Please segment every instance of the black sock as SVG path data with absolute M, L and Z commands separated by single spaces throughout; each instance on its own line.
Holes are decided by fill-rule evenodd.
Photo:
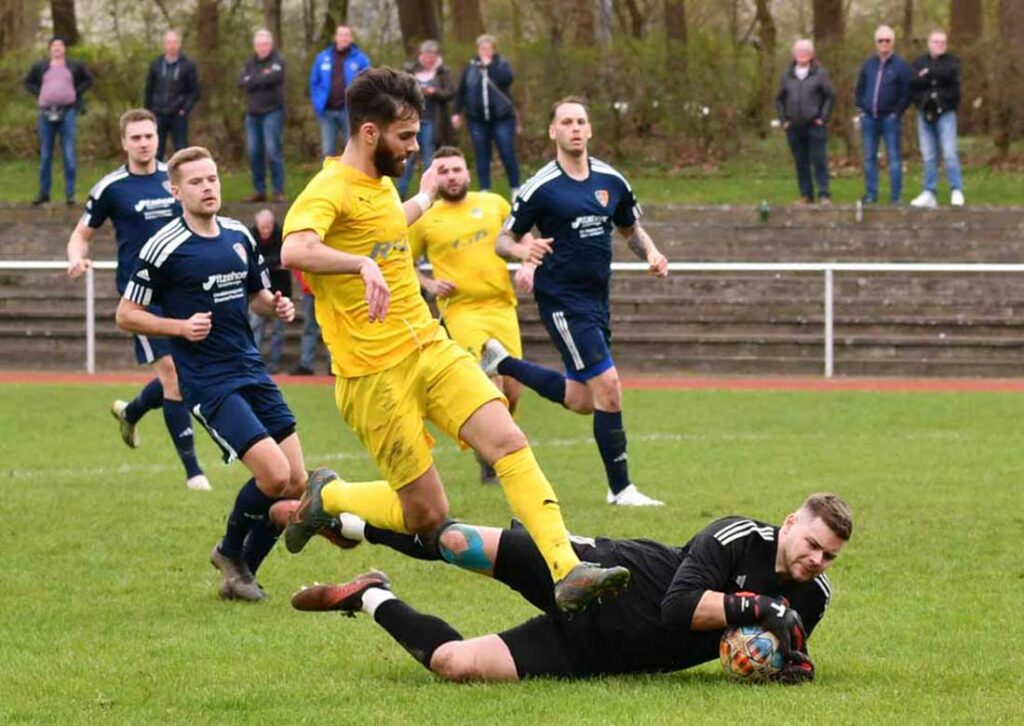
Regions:
M 124 416 L 129 423 L 134 424 L 138 422 L 147 411 L 160 407 L 163 402 L 163 389 L 159 379 L 155 378 L 146 384 L 125 409 Z
M 609 486 L 613 494 L 617 494 L 630 485 L 626 447 L 626 435 L 623 428 L 621 412 L 610 412 L 595 410 L 593 416 L 593 434 L 605 467 Z
M 364 538 L 372 544 L 386 546 L 409 557 L 427 561 L 437 561 L 442 559 L 436 545 L 436 536 L 431 535 L 427 536 L 403 534 L 376 527 L 367 523 L 364 530 Z
M 219 546 L 220 551 L 225 555 L 232 558 L 238 558 L 241 554 L 244 541 L 250 530 L 261 520 L 266 517 L 270 506 L 277 500 L 264 494 L 257 486 L 254 478 L 250 478 L 240 489 L 236 498 L 234 507 L 229 517 L 225 534 Z
M 437 617 L 420 613 L 399 599 L 392 599 L 380 604 L 375 611 L 374 619 L 382 627 L 419 662 L 429 669 L 432 655 L 441 646 L 449 642 L 463 640 L 463 637 L 446 622 Z
M 497 369 L 499 374 L 509 376 L 535 391 L 543 397 L 563 406 L 565 401 L 566 381 L 565 376 L 557 371 L 540 366 L 521 359 L 508 356 L 500 362 Z
M 242 551 L 242 557 L 251 572 L 255 575 L 259 569 L 262 563 L 272 550 L 283 531 L 272 523 L 269 516 L 265 516 L 253 526 L 245 539 Z M 273 502 L 281 501 L 274 497 Z
M 188 478 L 202 474 L 203 470 L 199 465 L 197 460 L 194 443 L 194 436 L 190 414 L 187 405 L 182 401 L 164 399 L 163 404 L 163 412 L 166 425 L 180 459 L 185 469 Z

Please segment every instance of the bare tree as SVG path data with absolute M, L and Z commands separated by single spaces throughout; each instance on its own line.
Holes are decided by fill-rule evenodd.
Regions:
M 77 23 L 75 4 L 74 0 L 50 0 L 51 11 L 53 23 L 53 34 L 65 38 L 70 45 L 76 44 L 80 39 Z
M 836 134 L 843 140 L 847 156 L 853 156 L 856 150 L 852 125 L 850 121 L 853 111 L 850 100 L 853 93 L 853 70 L 847 68 L 847 62 L 843 52 L 844 48 L 847 10 L 843 0 L 813 0 L 813 33 L 818 55 L 822 58 L 832 78 L 836 94 L 836 101 L 832 115 L 832 126 Z
M 400 26 L 404 47 L 407 55 L 413 54 L 420 41 L 427 39 L 435 39 L 440 37 L 440 26 L 436 9 L 436 4 L 431 0 L 398 0 L 397 4 Z
M 321 45 L 328 45 L 333 43 L 337 27 L 347 22 L 348 16 L 348 0 L 327 0 L 327 7 L 321 32 Z M 315 3 L 311 1 L 311 15 L 315 18 Z
M 577 45 L 588 46 L 596 43 L 596 27 L 595 6 L 593 0 L 572 0 L 570 7 L 570 13 L 575 30 L 574 39 Z
M 31 37 L 30 23 L 36 22 L 38 18 L 38 8 L 32 6 L 22 0 L 0 0 L 0 57 L 2 57 L 5 53 L 18 48 L 25 44 Z M 36 16 L 32 17 L 34 11 Z
M 903 7 L 902 32 L 908 53 L 911 53 L 913 44 L 915 43 L 914 32 L 914 0 L 904 0 Z
M 759 41 L 758 45 L 759 61 L 758 87 L 749 114 L 754 123 L 758 135 L 764 137 L 768 131 L 766 114 L 770 112 L 776 74 L 775 61 L 777 42 L 777 27 L 771 11 L 770 0 L 755 0 L 755 20 L 759 29 Z
M 263 0 L 263 10 L 265 27 L 270 30 L 274 37 L 275 41 L 275 45 L 279 48 L 283 48 L 282 17 L 282 0 Z
M 664 0 L 663 8 L 666 46 L 666 69 L 671 72 L 685 73 L 687 66 L 687 53 L 688 31 L 685 0 Z
M 985 70 L 986 59 L 981 50 L 984 10 L 982 0 L 950 0 L 950 32 L 949 37 L 951 50 L 961 59 L 961 89 L 962 101 L 958 113 L 958 127 L 966 133 L 976 133 L 987 130 L 988 105 L 975 106 L 975 100 L 985 99 L 988 95 L 988 79 Z
M 450 12 L 452 17 L 455 40 L 461 43 L 472 43 L 478 36 L 484 32 L 484 23 L 479 0 L 451 0 Z
M 998 9 L 999 29 L 999 61 L 996 65 L 996 87 L 998 91 L 997 110 L 994 127 L 994 139 L 997 150 L 997 158 L 1002 161 L 1008 157 L 1011 142 L 1020 135 L 1024 125 L 1018 112 L 1024 102 L 1024 91 L 1020 79 L 1024 73 L 1024 0 L 1000 0 Z
M 629 25 L 630 33 L 633 38 L 640 39 L 644 38 L 645 24 L 645 17 L 635 0 L 625 0 L 624 5 L 629 17 Z

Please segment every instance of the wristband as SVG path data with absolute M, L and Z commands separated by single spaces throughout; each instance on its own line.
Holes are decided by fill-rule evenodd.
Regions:
M 419 192 L 411 199 L 421 208 L 421 214 L 425 214 L 429 210 L 432 205 L 432 201 L 429 196 L 424 192 Z
M 732 626 L 753 624 L 759 621 L 763 608 L 770 599 L 753 593 L 742 592 L 725 594 L 723 600 L 726 622 Z

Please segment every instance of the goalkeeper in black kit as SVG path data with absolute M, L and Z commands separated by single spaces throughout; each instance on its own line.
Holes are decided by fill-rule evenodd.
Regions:
M 776 678 L 786 684 L 813 680 L 816 671 L 807 649 L 807 639 L 823 616 L 833 591 L 826 572 L 852 534 L 852 517 L 847 503 L 836 494 L 813 494 L 778 526 L 743 517 L 726 517 L 712 523 L 679 548 L 644 539 L 571 538 L 578 557 L 608 567 L 622 564 L 632 572 L 631 584 L 621 595 L 570 618 L 555 607 L 551 578 L 527 531 L 515 523 L 506 530 L 448 522 L 429 538 L 400 534 L 370 526 L 354 515 L 342 514 L 330 534 L 334 542 L 352 547 L 365 539 L 420 559 L 442 561 L 501 581 L 544 613 L 504 632 L 466 639 L 447 622 L 419 612 L 394 594 L 389 577 L 375 569 L 341 585 L 315 585 L 296 592 L 291 602 L 298 610 L 366 612 L 419 662 L 445 679 L 456 681 L 510 681 L 533 677 L 579 678 L 604 675 L 677 671 L 716 659 L 722 633 L 728 627 L 757 624 L 778 636 L 787 663 Z M 283 522 L 294 502 L 280 502 L 271 516 Z

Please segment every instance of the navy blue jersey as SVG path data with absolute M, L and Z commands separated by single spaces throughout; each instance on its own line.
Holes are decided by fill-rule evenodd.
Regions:
M 212 312 L 212 327 L 207 339 L 193 343 L 180 336 L 171 338 L 172 354 L 176 365 L 183 394 L 190 404 L 218 399 L 241 387 L 269 380 L 263 361 L 255 345 L 248 319 L 250 295 L 270 286 L 266 265 L 245 225 L 233 219 L 218 217 L 219 235 L 213 238 L 197 235 L 189 229 L 183 218 L 178 217 L 145 242 L 123 297 L 141 305 L 160 305 L 164 317 L 184 320 L 199 312 Z
M 551 162 L 534 175 L 520 190 L 505 228 L 517 235 L 523 235 L 536 226 L 542 237 L 553 238 L 552 249 L 534 275 L 534 292 L 539 302 L 544 298 L 564 309 L 578 311 L 607 305 L 611 271 L 613 227 L 629 227 L 636 223 L 641 212 L 633 191 L 624 177 L 607 164 L 597 159 L 589 158 L 590 172 L 586 180 L 578 181 L 566 174 L 557 161 Z
M 90 191 L 82 220 L 89 228 L 98 229 L 109 218 L 114 227 L 118 259 L 116 281 L 118 292 L 123 296 L 142 245 L 172 219 L 181 215 L 181 207 L 171 194 L 166 165 L 158 161 L 156 173 L 146 175 L 132 174 L 125 164 L 103 177 Z

